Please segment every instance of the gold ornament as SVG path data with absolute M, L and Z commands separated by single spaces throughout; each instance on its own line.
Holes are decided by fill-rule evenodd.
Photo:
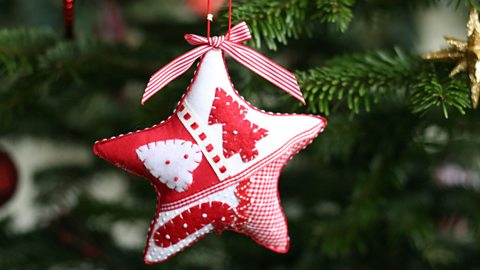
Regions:
M 449 75 L 451 77 L 463 71 L 467 71 L 471 82 L 471 99 L 473 108 L 476 109 L 478 106 L 480 94 L 480 23 L 477 11 L 473 6 L 470 10 L 469 20 L 466 26 L 467 27 L 468 39 L 466 42 L 455 38 L 445 37 L 446 42 L 451 46 L 445 49 L 424 55 L 423 58 L 427 60 L 437 59 L 444 60 L 444 59 L 456 61 L 457 64 Z

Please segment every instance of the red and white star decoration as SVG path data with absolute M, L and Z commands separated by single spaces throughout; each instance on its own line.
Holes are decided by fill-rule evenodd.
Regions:
M 277 183 L 282 169 L 294 155 L 309 144 L 326 127 L 326 120 L 319 116 L 269 113 L 257 109 L 245 101 L 234 88 L 229 77 L 221 48 L 212 47 L 202 57 L 191 84 L 171 117 L 153 127 L 97 142 L 94 147 L 95 154 L 130 173 L 148 178 L 158 193 L 158 202 L 156 216 L 150 227 L 145 254 L 145 262 L 151 264 L 164 261 L 209 233 L 215 231 L 231 230 L 248 235 L 256 242 L 276 252 L 283 253 L 288 252 L 289 242 L 286 220 L 280 205 Z

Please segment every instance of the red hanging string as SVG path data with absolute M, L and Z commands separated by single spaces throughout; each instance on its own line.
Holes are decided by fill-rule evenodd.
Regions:
M 211 32 L 211 22 L 213 18 L 211 13 L 211 0 L 207 0 L 207 37 L 210 38 Z M 232 0 L 229 0 L 228 15 L 228 28 L 227 37 L 228 41 L 230 39 L 230 35 L 232 24 Z
M 74 36 L 73 26 L 74 12 L 74 0 L 64 0 L 64 29 L 65 37 L 68 39 L 72 39 Z
M 211 20 L 212 20 L 210 12 L 211 12 L 211 4 L 210 0 L 207 0 L 207 37 L 210 38 L 211 28 Z
M 232 0 L 229 0 L 228 23 L 228 31 L 227 37 L 228 41 L 230 39 L 230 35 L 232 22 Z

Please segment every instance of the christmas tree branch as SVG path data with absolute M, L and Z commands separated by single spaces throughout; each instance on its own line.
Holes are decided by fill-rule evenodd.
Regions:
M 310 70 L 296 73 L 311 111 L 329 114 L 332 108 L 345 101 L 349 109 L 356 113 L 362 110 L 370 111 L 371 105 L 377 103 L 381 97 L 399 98 L 405 98 L 404 92 L 408 95 L 408 100 L 414 113 L 421 113 L 426 112 L 435 107 L 440 106 L 446 118 L 450 109 L 455 109 L 464 114 L 466 109 L 470 108 L 470 102 L 468 92 L 468 79 L 464 76 L 448 77 L 446 70 L 448 64 L 444 63 L 438 65 L 446 65 L 442 68 L 426 62 L 411 54 L 407 54 L 397 49 L 394 53 L 380 52 L 365 54 L 357 54 L 338 57 L 326 62 L 323 66 Z
M 458 110 L 460 113 L 465 114 L 465 111 L 471 107 L 469 91 L 470 88 L 467 76 L 464 74 L 450 78 L 448 75 L 448 70 L 445 68 L 437 68 L 433 65 L 430 65 L 430 68 L 422 70 L 417 79 L 412 83 L 409 94 L 409 98 L 411 102 L 413 112 L 418 113 L 425 113 L 433 107 L 437 107 L 440 106 L 445 117 L 448 118 L 450 108 Z
M 357 113 L 363 108 L 369 112 L 372 103 L 376 103 L 381 96 L 403 87 L 405 82 L 415 73 L 415 63 L 411 57 L 398 50 L 396 53 L 381 52 L 366 54 L 357 54 L 338 57 L 326 62 L 323 66 L 304 72 L 296 72 L 302 89 L 311 109 L 316 112 L 318 111 L 325 114 L 329 114 L 331 109 L 337 102 L 346 100 L 349 109 Z
M 345 32 L 349 28 L 350 24 L 354 17 L 354 11 L 363 11 L 358 13 L 365 15 L 369 18 L 374 14 L 397 13 L 399 9 L 411 10 L 430 5 L 435 5 L 444 2 L 439 0 L 410 0 L 404 1 L 400 0 L 388 1 L 324 0 L 282 0 L 278 1 L 258 0 L 244 0 L 235 2 L 233 12 L 233 18 L 234 22 L 246 21 L 251 29 L 254 39 L 254 44 L 258 49 L 264 42 L 270 50 L 276 50 L 278 44 L 287 44 L 288 39 L 297 38 L 302 34 L 311 34 L 315 26 L 323 24 L 334 25 L 336 29 L 341 32 Z M 455 3 L 457 8 L 463 3 L 467 6 L 472 5 L 480 10 L 480 4 L 475 0 L 458 0 L 449 2 L 449 4 Z M 226 23 L 227 15 L 223 18 Z
M 290 0 L 274 1 L 255 0 L 251 1 L 238 1 L 234 8 L 233 19 L 236 22 L 245 21 L 249 26 L 253 34 L 255 46 L 260 47 L 263 39 L 268 48 L 275 50 L 277 47 L 277 43 L 286 44 L 288 38 L 297 38 L 302 32 L 308 32 L 311 27 L 311 16 L 309 12 L 314 6 L 313 1 L 303 0 Z
M 30 70 L 32 69 L 34 64 L 32 62 L 36 57 L 39 54 L 43 52 L 58 41 L 58 37 L 54 32 L 49 29 L 39 28 L 34 29 L 0 30 L 0 75 L 5 72 L 12 74 L 21 69 Z
M 355 0 L 318 0 L 314 1 L 304 0 L 291 0 L 273 1 L 256 0 L 252 1 L 242 1 L 234 10 L 233 18 L 235 22 L 246 21 L 251 28 L 255 41 L 255 46 L 260 47 L 263 39 L 268 48 L 275 50 L 277 47 L 277 43 L 286 44 L 288 38 L 298 38 L 300 34 L 306 33 L 310 33 L 316 23 L 326 23 L 335 24 L 337 29 L 342 32 L 346 31 L 353 17 L 352 8 Z
M 328 23 L 335 24 L 338 30 L 344 33 L 348 28 L 353 17 L 352 9 L 354 4 L 355 4 L 355 0 L 316 0 L 316 6 L 318 13 L 314 15 L 313 19 L 318 18 L 321 23 Z

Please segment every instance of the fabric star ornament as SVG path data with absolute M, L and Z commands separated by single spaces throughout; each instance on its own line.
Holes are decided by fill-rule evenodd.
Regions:
M 325 128 L 326 120 L 319 116 L 286 114 L 276 114 L 259 110 L 245 101 L 233 87 L 228 74 L 222 48 L 210 46 L 202 56 L 192 82 L 172 115 L 168 119 L 153 127 L 97 142 L 93 145 L 95 154 L 130 173 L 148 178 L 158 194 L 157 211 L 149 231 L 144 260 L 148 264 L 162 262 L 189 246 L 210 232 L 230 230 L 248 235 L 259 244 L 279 253 L 288 252 L 289 242 L 286 220 L 280 204 L 277 185 L 281 170 L 294 155 L 309 144 Z M 154 75 L 149 84 L 156 80 Z M 235 38 L 233 28 L 231 34 Z

